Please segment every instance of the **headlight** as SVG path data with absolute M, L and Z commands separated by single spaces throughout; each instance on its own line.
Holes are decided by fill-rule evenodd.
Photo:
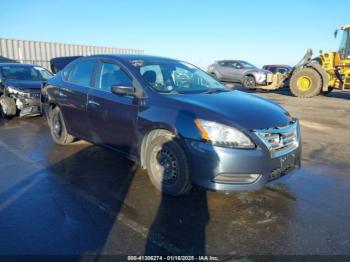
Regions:
M 27 97 L 31 96 L 29 94 L 24 92 L 20 89 L 14 88 L 16 87 L 8 86 L 7 89 L 10 94 L 15 94 L 23 97 Z
M 255 146 L 253 142 L 244 134 L 240 131 L 234 128 L 225 125 L 210 121 L 199 119 L 195 119 L 195 123 L 200 132 L 202 136 L 202 139 L 207 141 L 215 145 L 222 146 L 234 147 L 239 148 L 254 148 Z
M 20 91 L 16 88 L 11 86 L 7 86 L 7 89 L 9 93 L 17 93 Z
M 254 74 L 257 81 L 258 82 L 262 82 L 266 80 L 266 74 L 261 72 L 258 72 L 254 73 Z

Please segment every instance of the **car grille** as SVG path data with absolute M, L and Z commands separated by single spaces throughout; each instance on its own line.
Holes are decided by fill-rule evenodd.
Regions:
M 274 158 L 284 155 L 298 148 L 299 144 L 298 124 L 296 120 L 289 125 L 282 127 L 260 130 L 255 130 L 254 134 L 255 133 L 267 147 L 271 153 L 271 157 Z
M 277 168 L 272 171 L 269 175 L 268 177 L 268 181 L 271 181 L 281 177 L 285 175 L 289 172 L 295 168 L 295 163 L 291 163 L 283 167 Z
M 40 98 L 40 93 L 30 93 L 30 98 Z

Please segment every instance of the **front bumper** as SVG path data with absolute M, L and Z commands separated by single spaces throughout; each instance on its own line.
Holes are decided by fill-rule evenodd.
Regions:
M 193 183 L 199 186 L 210 190 L 221 191 L 252 190 L 258 190 L 264 187 L 270 181 L 276 179 L 289 173 L 294 169 L 300 167 L 301 157 L 301 145 L 299 136 L 299 146 L 295 149 L 285 154 L 272 158 L 269 150 L 260 143 L 256 149 L 239 149 L 220 147 L 211 145 L 205 142 L 186 140 L 185 146 L 189 161 L 191 174 L 191 178 Z M 257 177 L 251 181 L 248 177 Z M 248 179 L 236 179 L 245 177 Z
M 269 74 L 271 73 L 263 75 L 262 74 L 258 75 L 255 75 L 256 83 L 258 85 L 268 85 L 272 83 L 273 81 L 273 74 Z
M 36 115 L 41 114 L 40 105 L 40 97 L 38 98 L 23 98 L 19 97 L 17 98 L 16 99 L 16 105 L 17 107 L 20 111 L 20 117 L 32 115 Z

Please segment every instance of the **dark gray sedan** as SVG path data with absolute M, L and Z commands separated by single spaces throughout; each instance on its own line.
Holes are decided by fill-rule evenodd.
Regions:
M 245 61 L 239 60 L 222 60 L 216 62 L 208 67 L 208 73 L 218 80 L 221 81 L 240 83 L 245 87 L 249 89 L 254 89 L 258 85 L 268 85 L 272 83 L 273 75 L 270 71 L 260 69 L 253 65 Z
M 299 124 L 297 119 L 292 118 L 286 110 L 271 101 L 242 92 L 230 90 L 198 68 L 188 63 L 168 58 L 139 55 L 96 55 L 76 59 L 59 72 L 42 87 L 41 99 L 43 108 L 48 120 L 53 140 L 59 145 L 66 145 L 78 138 L 109 148 L 139 163 L 147 172 L 151 181 L 160 191 L 172 195 L 184 194 L 190 190 L 192 184 L 213 190 L 256 190 L 261 188 L 269 181 L 277 178 L 300 166 L 301 145 Z

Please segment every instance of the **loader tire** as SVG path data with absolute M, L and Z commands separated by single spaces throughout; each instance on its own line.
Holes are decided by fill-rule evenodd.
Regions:
M 0 96 L 0 111 L 1 117 L 6 118 L 10 118 L 16 115 L 17 111 L 15 100 L 13 98 L 7 97 L 2 96 L 1 98 Z
M 304 68 L 301 70 L 296 72 L 291 76 L 290 83 L 290 89 L 293 95 L 297 97 L 304 98 L 310 98 L 319 95 L 321 91 L 322 85 L 322 79 L 320 74 L 315 70 L 311 68 Z

